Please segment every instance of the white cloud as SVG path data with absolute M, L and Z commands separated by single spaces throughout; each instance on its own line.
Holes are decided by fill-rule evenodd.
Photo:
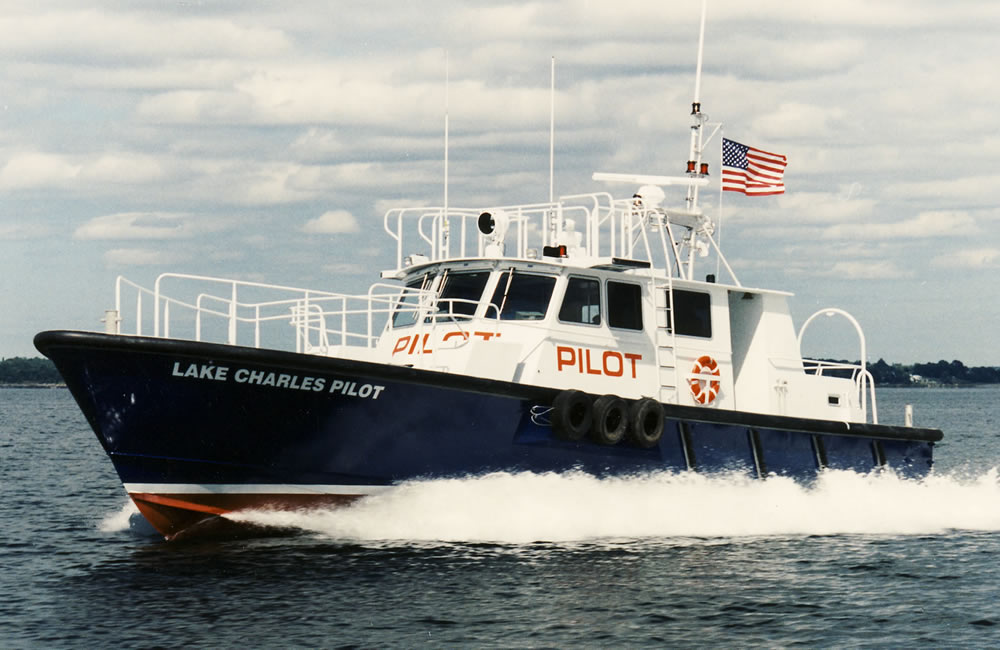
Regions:
M 137 109 L 138 116 L 150 122 L 187 123 L 220 122 L 253 122 L 254 108 L 252 98 L 244 94 L 227 90 L 203 90 L 178 90 L 162 93 L 142 100 Z
M 357 264 L 346 262 L 329 264 L 323 266 L 323 271 L 335 276 L 342 275 L 367 275 L 371 272 L 370 268 Z
M 344 141 L 343 136 L 334 130 L 311 127 L 297 138 L 292 144 L 292 150 L 305 158 L 323 158 L 344 153 L 348 148 Z
M 835 136 L 842 128 L 846 110 L 840 107 L 820 106 L 796 102 L 786 102 L 777 106 L 771 111 L 761 115 L 752 121 L 751 128 L 754 132 L 765 138 L 784 138 L 807 137 L 811 138 Z
M 783 246 L 781 258 L 788 259 L 803 260 L 807 265 L 815 260 L 836 259 L 865 260 L 864 261 L 889 259 L 897 256 L 902 245 L 895 242 L 873 242 L 852 240 L 836 242 L 820 241 L 809 241 Z
M 95 160 L 81 167 L 79 176 L 81 182 L 88 183 L 145 184 L 162 179 L 165 173 L 162 165 L 155 157 L 148 155 L 127 153 L 123 154 L 103 154 Z
M 75 239 L 88 240 L 136 240 L 140 239 L 163 240 L 191 238 L 208 233 L 224 231 L 230 226 L 230 220 L 223 217 L 208 217 L 183 213 L 130 212 L 104 215 L 93 218 L 77 228 L 73 235 Z
M 901 267 L 897 261 L 889 259 L 873 259 L 870 251 L 860 250 L 815 251 L 810 254 L 802 250 L 796 250 L 778 258 L 764 259 L 749 259 L 729 260 L 737 262 L 737 273 L 764 272 L 778 275 L 783 278 L 790 277 L 821 278 L 825 280 L 898 279 L 914 277 L 914 271 L 908 268 Z
M 108 153 L 97 155 L 91 158 L 34 151 L 13 154 L 0 170 L 0 188 L 11 190 L 21 190 L 42 188 L 65 189 L 100 186 L 100 192 L 105 184 L 145 184 L 162 179 L 165 174 L 162 164 L 152 155 L 129 153 Z
M 837 261 L 822 275 L 844 279 L 896 279 L 913 277 L 913 271 L 905 269 L 900 269 L 894 261 L 886 260 L 855 260 L 851 261 Z
M 412 208 L 426 207 L 432 204 L 425 200 L 421 200 L 406 198 L 396 198 L 392 199 L 384 197 L 380 197 L 374 202 L 375 208 L 375 213 L 381 216 L 390 210 Z
M 782 226 L 788 228 L 814 227 L 818 225 L 854 223 L 870 219 L 876 211 L 877 203 L 874 199 L 855 196 L 849 188 L 839 193 L 795 191 L 772 199 L 764 199 L 762 204 L 759 199 L 754 199 L 757 203 L 746 200 L 724 200 L 726 222 L 731 218 L 735 222 L 747 226 L 759 227 L 761 224 Z
M 0 241 L 13 241 L 20 240 L 39 239 L 54 234 L 54 230 L 50 227 L 45 225 L 34 223 L 7 223 L 5 224 L 0 224 Z
M 288 47 L 288 40 L 280 30 L 240 25 L 225 18 L 185 18 L 148 13 L 91 9 L 51 11 L 0 16 L 0 51 L 22 54 L 57 53 L 89 60 L 98 55 L 119 59 L 126 57 L 139 57 L 143 58 L 169 56 L 192 57 L 211 55 L 242 56 L 252 57 L 280 53 Z
M 978 205 L 996 205 L 995 187 L 1000 186 L 1000 174 L 973 174 L 955 177 L 952 172 L 945 171 L 946 177 L 933 180 L 927 180 L 916 182 L 901 182 L 888 185 L 884 192 L 886 196 L 899 199 L 926 199 L 938 202 L 949 201 L 959 201 L 966 205 L 971 201 Z
M 947 237 L 959 237 L 973 235 L 978 231 L 975 221 L 968 213 L 957 211 L 943 211 L 923 212 L 912 218 L 904 221 L 885 223 L 870 222 L 866 223 L 840 224 L 826 228 L 823 233 L 824 238 L 839 239 L 844 238 L 864 240 L 875 239 Z
M 972 248 L 970 249 L 960 249 L 950 253 L 934 257 L 931 261 L 932 266 L 943 268 L 982 269 L 1000 267 L 1000 248 Z
M 11 190 L 45 187 L 66 187 L 72 184 L 83 168 L 80 164 L 72 162 L 67 156 L 37 152 L 27 152 L 13 155 L 7 162 L 0 171 L 0 188 Z
M 358 223 L 354 216 L 349 212 L 344 210 L 335 210 L 326 212 L 320 216 L 309 221 L 300 228 L 304 232 L 311 234 L 338 234 L 359 232 L 360 228 Z
M 365 125 L 437 131 L 445 111 L 444 78 L 394 80 L 398 70 L 389 75 L 371 75 L 365 65 L 352 67 L 341 64 L 312 65 L 260 64 L 228 88 L 171 90 L 144 98 L 137 107 L 137 116 L 146 122 L 179 124 L 214 122 L 264 124 L 334 124 Z M 549 92 L 540 82 L 536 87 L 514 86 L 490 86 L 479 80 L 453 79 L 450 88 L 450 112 L 468 123 L 480 124 L 484 127 L 546 125 L 548 120 Z M 587 106 L 577 101 L 563 101 L 566 107 Z M 545 71 L 540 67 L 537 82 L 546 79 Z
M 138 266 L 167 266 L 179 263 L 188 259 L 186 255 L 175 252 L 141 248 L 118 248 L 106 251 L 102 257 L 108 268 Z

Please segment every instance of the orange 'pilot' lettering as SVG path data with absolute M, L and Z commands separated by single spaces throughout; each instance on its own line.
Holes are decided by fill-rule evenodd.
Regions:
M 407 347 L 410 341 L 411 336 L 404 336 L 399 338 L 396 343 L 392 353 L 394 355 L 399 352 L 404 351 Z
M 637 361 L 642 360 L 642 354 L 624 353 L 612 350 L 606 350 L 602 353 L 599 367 L 594 367 L 592 362 L 591 349 L 562 346 L 556 346 L 557 371 L 561 372 L 567 369 L 574 369 L 581 374 L 601 375 L 612 377 L 623 377 L 627 368 L 631 373 L 631 378 L 637 378 Z

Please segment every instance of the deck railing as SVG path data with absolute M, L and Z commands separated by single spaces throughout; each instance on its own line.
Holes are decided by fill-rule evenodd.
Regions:
M 611 256 L 653 260 L 649 243 L 639 233 L 650 224 L 649 211 L 639 210 L 631 201 L 616 201 L 606 192 L 563 196 L 556 202 L 491 207 L 480 209 L 429 207 L 391 209 L 384 215 L 384 229 L 396 243 L 396 262 L 398 269 L 404 266 L 405 254 L 417 254 L 431 262 L 456 257 L 501 257 L 494 251 L 487 250 L 491 244 L 503 244 L 503 256 L 524 259 L 536 254 L 543 247 L 563 244 L 580 249 L 590 257 Z M 478 220 L 485 211 L 497 220 L 497 234 L 482 234 L 478 227 Z
M 323 354 L 338 346 L 373 347 L 386 326 L 391 327 L 392 314 L 425 311 L 435 298 L 430 292 L 386 284 L 374 284 L 365 295 L 350 295 L 278 285 L 186 274 L 166 273 L 157 278 L 152 290 L 120 276 L 116 282 L 115 312 L 107 316 L 108 329 L 117 333 L 177 338 L 281 349 Z
M 561 196 L 559 201 L 472 209 L 453 207 L 390 208 L 384 215 L 384 229 L 396 245 L 396 268 L 403 268 L 424 261 L 433 262 L 447 259 L 475 257 L 531 259 L 540 256 L 544 247 L 566 245 L 570 256 L 613 257 L 645 261 L 662 272 L 692 279 L 695 259 L 713 250 L 737 286 L 738 280 L 707 228 L 702 215 L 678 210 L 667 210 L 645 203 L 638 197 L 615 200 L 608 192 Z M 479 220 L 484 213 L 494 220 L 495 230 L 485 233 L 479 229 Z M 692 228 L 706 235 L 699 244 L 689 234 Z
M 854 393 L 858 400 L 858 404 L 867 419 L 869 402 L 871 407 L 872 423 L 877 424 L 878 420 L 877 406 L 875 394 L 875 384 L 873 376 L 869 370 L 861 365 L 820 360 L 802 359 L 804 372 L 817 376 L 841 376 L 846 375 L 856 384 Z

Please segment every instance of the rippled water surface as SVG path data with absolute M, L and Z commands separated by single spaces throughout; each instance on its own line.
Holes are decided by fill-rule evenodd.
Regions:
M 900 423 L 904 404 L 913 403 L 918 424 L 944 428 L 933 476 L 919 482 L 833 471 L 808 487 L 783 480 L 749 481 L 737 476 L 655 475 L 605 481 L 582 475 L 497 474 L 467 479 L 413 483 L 345 509 L 292 514 L 248 513 L 244 518 L 297 531 L 290 535 L 242 541 L 166 544 L 140 526 L 107 459 L 66 390 L 0 390 L 0 567 L 0 647 L 403 647 L 450 645 L 461 647 L 729 647 L 753 645 L 775 647 L 990 647 L 1000 645 L 1000 426 L 1000 388 L 972 389 L 883 389 L 878 403 L 882 423 Z

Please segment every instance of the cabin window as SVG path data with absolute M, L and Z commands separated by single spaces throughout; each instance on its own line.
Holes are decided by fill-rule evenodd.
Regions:
M 488 308 L 485 317 L 494 317 L 499 310 L 500 320 L 544 320 L 555 282 L 555 277 L 530 274 L 511 270 L 503 272 L 500 276 L 491 302 L 497 309 Z
M 674 311 L 673 318 L 677 335 L 692 336 L 706 338 L 712 338 L 711 311 L 711 302 L 710 295 L 706 293 L 674 289 L 672 302 Z M 670 291 L 668 290 L 668 302 L 670 299 Z
M 473 272 L 452 273 L 446 272 L 443 276 L 438 302 L 438 318 L 448 315 L 461 318 L 471 318 L 475 313 L 490 274 L 489 270 Z
M 402 292 L 393 315 L 392 324 L 394 328 L 410 326 L 416 323 L 420 304 L 420 296 L 419 291 L 426 289 L 431 285 L 432 277 L 428 273 L 407 283 L 406 290 Z
M 611 281 L 607 281 L 608 307 L 608 322 L 610 327 L 634 330 L 643 330 L 641 286 L 634 284 Z
M 601 307 L 600 282 L 592 278 L 570 277 L 568 282 L 559 314 L 559 320 L 564 322 L 597 325 L 601 325 Z

